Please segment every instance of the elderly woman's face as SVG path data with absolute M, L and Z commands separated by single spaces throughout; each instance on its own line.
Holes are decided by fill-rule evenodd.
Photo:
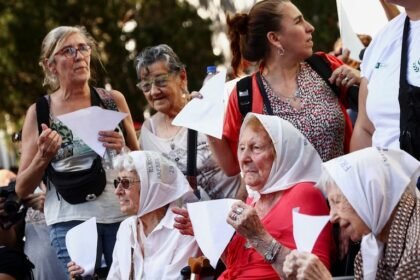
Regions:
M 274 148 L 270 137 L 262 126 L 254 127 L 248 126 L 242 131 L 238 147 L 238 158 L 245 183 L 253 190 L 257 191 L 263 188 L 269 177 L 275 156 Z
M 166 63 L 163 61 L 158 61 L 148 66 L 147 71 L 143 67 L 140 71 L 141 82 L 138 84 L 144 94 L 149 104 L 157 111 L 165 114 L 169 114 L 174 112 L 178 113 L 182 108 L 185 103 L 183 95 L 183 91 L 186 84 L 186 74 L 184 70 L 179 73 L 171 73 L 168 68 Z
M 338 187 L 333 183 L 327 186 L 327 197 L 331 208 L 330 213 L 330 222 L 339 224 L 341 231 L 351 238 L 352 241 L 360 241 L 363 236 L 371 232 L 371 231 L 359 216 Z
M 125 214 L 130 215 L 134 215 L 138 212 L 139 206 L 140 194 L 140 190 L 141 184 L 138 176 L 136 172 L 132 171 L 131 172 L 125 171 L 120 171 L 117 180 L 119 182 L 115 190 L 115 194 L 116 194 L 119 200 L 120 206 L 121 211 Z
M 86 83 L 90 78 L 90 57 L 91 51 L 84 37 L 81 34 L 75 33 L 66 38 L 59 47 L 59 49 L 54 55 L 54 61 L 50 65 L 50 71 L 57 76 L 61 84 L 66 83 Z

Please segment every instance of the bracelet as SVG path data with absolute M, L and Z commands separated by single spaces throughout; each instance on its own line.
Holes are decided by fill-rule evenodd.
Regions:
M 266 262 L 271 264 L 275 262 L 276 259 L 280 249 L 280 244 L 274 239 L 272 239 L 270 246 L 268 249 L 264 254 L 264 259 Z

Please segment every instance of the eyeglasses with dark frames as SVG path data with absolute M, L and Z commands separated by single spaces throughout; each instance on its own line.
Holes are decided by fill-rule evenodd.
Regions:
M 84 57 L 91 55 L 91 48 L 89 45 L 85 44 L 80 44 L 76 47 L 72 46 L 68 46 L 63 48 L 56 53 L 55 55 L 61 55 L 67 58 L 76 58 L 77 56 L 77 52 L 78 52 Z
M 141 91 L 146 93 L 150 91 L 152 87 L 153 83 L 156 87 L 162 88 L 167 86 L 171 73 L 167 73 L 158 76 L 154 78 L 149 79 L 145 79 L 136 84 L 136 85 Z
M 140 182 L 140 180 L 136 180 L 127 178 L 123 178 L 117 177 L 118 178 L 114 180 L 114 187 L 117 188 L 121 183 L 121 187 L 124 189 L 129 189 L 129 188 L 131 184 Z

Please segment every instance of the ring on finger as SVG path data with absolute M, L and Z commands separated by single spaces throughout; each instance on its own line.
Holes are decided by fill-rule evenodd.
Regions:
M 343 80 L 346 82 L 349 80 L 349 77 L 346 76 Z
M 241 215 L 243 213 L 244 209 L 243 207 L 238 207 L 238 209 L 237 207 L 235 211 L 237 215 Z

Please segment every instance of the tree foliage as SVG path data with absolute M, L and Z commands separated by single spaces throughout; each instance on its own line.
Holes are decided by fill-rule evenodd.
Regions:
M 190 89 L 198 89 L 204 76 L 205 66 L 221 62 L 221 58 L 213 55 L 211 43 L 212 31 L 224 32 L 220 17 L 228 11 L 234 12 L 235 6 L 234 0 L 221 0 L 219 4 L 222 10 L 216 18 L 204 20 L 197 15 L 196 8 L 189 5 L 186 0 L 95 0 L 2 0 L 0 4 L 0 83 L 0 113 L 9 113 L 15 122 L 21 120 L 28 106 L 47 91 L 42 87 L 43 74 L 38 64 L 42 39 L 53 28 L 62 25 L 84 25 L 97 41 L 104 68 L 95 64 L 97 86 L 102 86 L 107 83 L 125 95 L 135 120 L 141 120 L 146 103 L 143 96 L 135 86 L 137 78 L 134 68 L 134 59 L 139 50 L 147 46 L 165 43 L 173 47 L 187 67 Z M 335 0 L 293 0 L 296 5 L 316 28 L 314 35 L 315 50 L 330 50 L 334 41 L 338 36 Z M 134 21 L 138 25 L 130 32 L 124 32 L 122 26 L 129 21 Z M 199 0 L 199 5 L 204 8 L 209 7 L 210 1 Z M 129 52 L 126 47 L 127 42 L 135 43 L 135 49 Z
M 143 96 L 135 86 L 137 77 L 134 68 L 134 59 L 139 50 L 147 46 L 165 43 L 173 47 L 187 67 L 189 78 L 190 88 L 197 89 L 205 74 L 205 65 L 217 63 L 220 59 L 212 54 L 210 22 L 202 19 L 197 15 L 196 10 L 185 2 L 174 0 L 128 0 L 124 1 L 112 0 L 85 1 L 81 0 L 14 0 L 0 3 L 0 74 L 0 95 L 3 99 L 0 103 L 0 113 L 10 113 L 15 121 L 22 119 L 28 106 L 47 91 L 42 87 L 43 73 L 38 64 L 42 39 L 52 29 L 61 25 L 84 25 L 97 41 L 104 67 L 94 66 L 97 74 L 95 79 L 98 87 L 108 83 L 114 88 L 124 93 L 128 102 L 134 119 L 141 120 L 143 110 L 146 104 Z M 121 29 L 128 20 L 137 21 L 137 26 L 132 32 L 126 33 Z M 128 51 L 125 44 L 131 40 L 136 42 L 134 50 Z

